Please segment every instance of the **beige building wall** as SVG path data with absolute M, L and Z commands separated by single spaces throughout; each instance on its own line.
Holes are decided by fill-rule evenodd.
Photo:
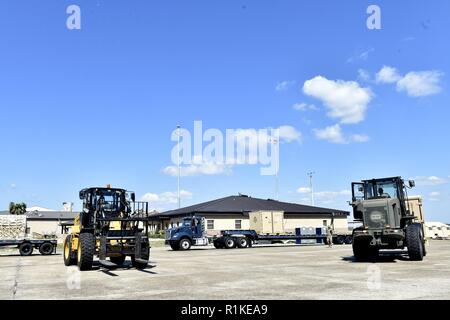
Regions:
M 240 220 L 242 230 L 250 230 L 250 222 L 248 216 L 239 215 L 207 214 L 202 214 L 205 219 L 207 234 L 211 236 L 219 234 L 221 230 L 237 230 L 236 221 Z M 286 216 L 285 214 L 284 225 L 285 232 L 295 233 L 295 229 L 301 227 L 319 227 L 331 225 L 332 219 L 327 217 L 319 217 L 315 216 L 307 217 L 303 215 L 292 215 Z M 348 224 L 347 217 L 334 217 L 334 229 L 336 233 L 348 233 Z M 181 224 L 183 218 L 173 218 L 163 222 L 165 230 L 167 225 L 170 228 L 179 224 Z M 157 225 L 157 222 L 154 223 L 154 229 Z
M 59 225 L 58 221 L 50 221 L 32 220 L 28 220 L 27 223 L 27 228 L 29 228 L 29 234 L 32 235 L 32 233 L 38 233 L 44 235 L 51 235 L 53 234 L 59 237 L 61 234 L 61 228 Z
M 285 217 L 285 231 L 294 233 L 296 228 L 303 227 L 311 227 L 332 226 L 332 219 L 324 217 L 322 218 L 317 218 L 295 217 Z M 347 217 L 338 217 L 340 218 L 335 217 L 333 222 L 335 233 L 348 233 L 348 222 Z

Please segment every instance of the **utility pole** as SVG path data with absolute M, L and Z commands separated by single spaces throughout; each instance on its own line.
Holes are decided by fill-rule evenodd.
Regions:
M 308 171 L 308 175 L 310 180 L 310 184 L 311 200 L 311 206 L 312 206 L 316 205 L 314 203 L 314 198 L 313 181 L 313 175 L 316 173 L 312 171 L 310 171 L 309 173 Z
M 182 208 L 181 207 L 180 186 L 180 177 L 181 173 L 180 162 L 180 125 L 177 125 L 177 138 L 178 142 L 177 147 L 177 191 L 178 209 Z

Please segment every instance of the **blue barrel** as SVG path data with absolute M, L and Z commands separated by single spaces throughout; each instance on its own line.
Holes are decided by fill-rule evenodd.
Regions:
M 301 235 L 301 228 L 296 228 L 295 231 L 296 237 L 300 237 Z M 299 238 L 296 239 L 296 244 L 299 245 L 301 244 L 301 239 Z
M 317 244 L 323 244 L 322 232 L 322 228 L 316 228 L 316 234 L 317 238 L 316 240 Z

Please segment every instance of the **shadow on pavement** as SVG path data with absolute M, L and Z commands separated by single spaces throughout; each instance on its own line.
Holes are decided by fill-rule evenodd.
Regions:
M 350 256 L 342 257 L 342 260 L 347 262 L 354 263 L 395 263 L 398 261 L 409 261 L 409 259 L 405 254 L 405 252 L 386 252 L 382 251 L 384 252 L 380 252 L 379 256 L 375 257 L 371 257 L 364 260 L 358 261 L 360 260 L 356 260 L 354 256 Z

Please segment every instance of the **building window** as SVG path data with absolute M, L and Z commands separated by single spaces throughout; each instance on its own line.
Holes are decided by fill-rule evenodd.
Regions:
M 212 230 L 214 230 L 214 220 L 207 220 L 207 229 Z
M 235 220 L 235 229 L 238 230 L 242 229 L 242 220 Z
M 326 227 L 327 227 L 328 223 L 327 224 L 327 220 L 323 220 L 323 226 Z

